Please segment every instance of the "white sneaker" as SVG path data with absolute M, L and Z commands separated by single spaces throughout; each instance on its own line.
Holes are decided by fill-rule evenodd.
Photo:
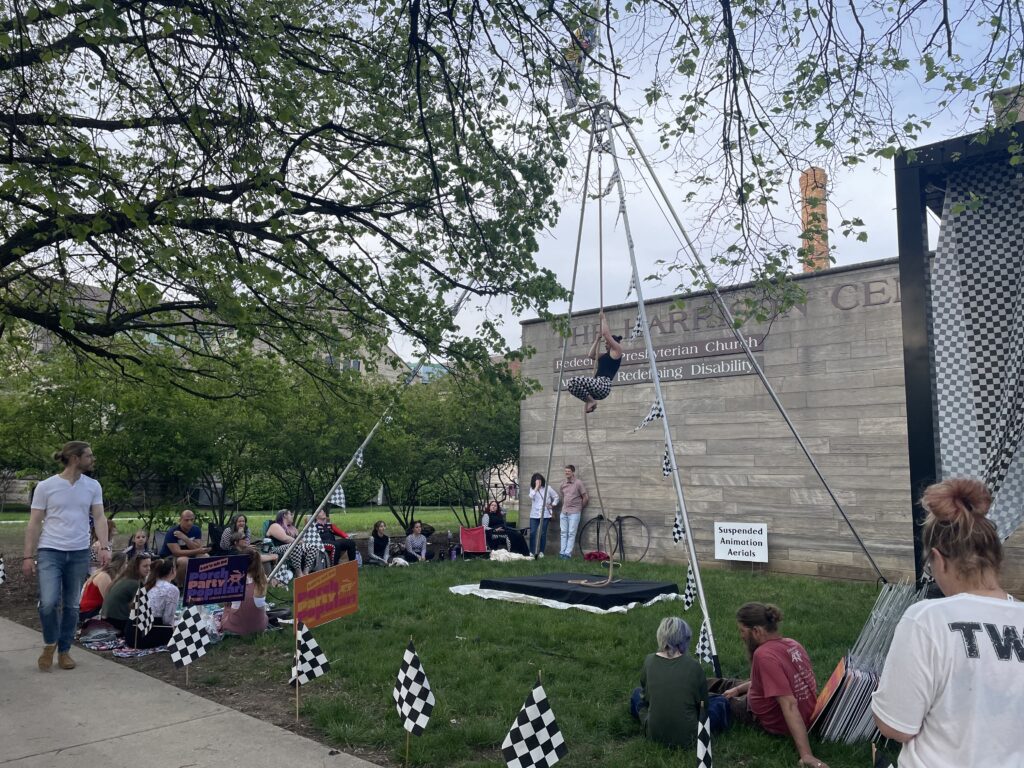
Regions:
M 539 552 L 537 556 L 539 558 L 544 558 L 544 556 L 545 556 L 543 552 Z

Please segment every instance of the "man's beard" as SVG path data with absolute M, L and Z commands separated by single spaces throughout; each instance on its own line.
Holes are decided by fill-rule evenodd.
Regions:
M 747 649 L 748 657 L 752 660 L 753 655 L 755 651 L 759 646 L 759 644 L 756 640 L 753 634 L 749 634 L 744 641 Z

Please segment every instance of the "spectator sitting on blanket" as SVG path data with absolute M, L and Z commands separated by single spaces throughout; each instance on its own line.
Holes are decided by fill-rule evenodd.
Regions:
M 181 593 L 173 581 L 176 570 L 174 558 L 156 559 L 152 565 L 145 583 L 149 605 L 153 618 L 153 625 L 148 633 L 142 635 L 130 620 L 125 627 L 125 639 L 127 646 L 135 648 L 155 648 L 167 645 L 173 633 L 175 615 Z
M 428 550 L 428 541 L 426 536 L 422 532 L 422 523 L 419 521 L 415 521 L 410 532 L 406 538 L 405 549 L 402 555 L 409 563 L 432 560 L 435 554 Z
M 370 565 L 389 566 L 391 557 L 390 548 L 390 539 L 386 534 L 386 523 L 382 520 L 378 520 L 374 524 L 371 534 L 368 549 L 368 562 Z
M 499 502 L 491 499 L 486 506 L 484 512 L 481 516 L 481 524 L 484 528 L 488 548 L 492 550 L 499 548 L 497 543 L 503 543 L 502 538 L 507 539 L 509 550 L 518 554 L 526 556 L 530 554 L 529 547 L 523 535 L 514 528 L 507 526 L 504 513 Z
M 110 587 L 104 600 L 100 614 L 102 618 L 109 622 L 120 634 L 124 634 L 126 627 L 129 623 L 129 617 L 131 605 L 139 586 L 145 581 L 149 574 L 151 566 L 151 558 L 148 553 L 129 561 L 126 567 Z
M 236 543 L 240 541 L 245 543 L 241 546 L 247 547 L 251 545 L 251 537 L 247 522 L 247 517 L 243 514 L 237 514 L 231 518 L 229 525 L 223 531 L 219 544 L 220 550 L 229 551 L 236 547 Z
M 293 524 L 294 515 L 291 510 L 283 509 L 278 511 L 274 521 L 267 530 L 267 536 L 273 543 L 273 553 L 279 557 L 283 557 L 289 546 L 299 535 L 299 531 Z M 291 550 L 287 563 L 296 577 L 304 576 L 316 569 L 318 550 L 311 545 L 300 541 Z
M 816 682 L 809 657 L 802 645 L 793 639 L 781 636 L 777 628 L 782 619 L 782 611 L 774 605 L 753 602 L 743 605 L 737 612 L 738 627 L 751 659 L 751 680 L 725 689 L 722 693 L 729 699 L 732 720 L 756 726 L 771 734 L 789 736 L 799 752 L 799 765 L 815 768 L 829 768 L 811 752 L 807 733 L 817 696 Z
M 345 531 L 339 528 L 330 521 L 329 514 L 325 508 L 320 507 L 315 514 L 314 521 L 323 543 L 333 547 L 333 565 L 337 565 L 343 552 L 347 555 L 349 561 L 355 561 L 357 549 L 356 544 Z
M 139 529 L 134 532 L 130 543 L 122 552 L 128 560 L 141 555 L 145 552 L 149 551 L 148 535 L 146 529 Z
M 641 722 L 644 735 L 653 741 L 669 746 L 691 746 L 696 742 L 698 715 L 702 704 L 707 711 L 709 706 L 708 684 L 700 664 L 687 653 L 692 634 L 689 626 L 682 618 L 668 617 L 661 621 L 656 636 L 659 650 L 647 656 L 644 660 L 640 675 L 640 686 L 633 691 L 630 703 L 631 714 Z M 722 724 L 718 722 L 716 730 L 722 730 Z
M 243 600 L 234 602 L 224 608 L 221 630 L 242 636 L 260 633 L 266 630 L 268 623 L 268 617 L 266 611 L 266 595 L 268 587 L 267 577 L 263 567 L 260 555 L 254 548 L 241 550 L 243 554 L 248 554 L 250 559 L 246 580 L 246 588 Z
M 210 548 L 202 545 L 202 531 L 195 523 L 195 514 L 190 508 L 181 512 L 178 524 L 170 528 L 165 535 L 162 547 L 159 552 L 160 557 L 174 557 L 176 564 L 176 579 L 179 585 L 183 585 L 188 561 L 192 558 L 209 556 Z
M 82 591 L 79 609 L 79 620 L 82 624 L 87 620 L 98 615 L 111 585 L 118 577 L 126 566 L 128 560 L 124 553 L 118 552 L 112 556 L 110 563 L 106 566 L 98 570 L 87 579 Z

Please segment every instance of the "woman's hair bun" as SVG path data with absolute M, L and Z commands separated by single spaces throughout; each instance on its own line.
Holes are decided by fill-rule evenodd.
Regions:
M 985 517 L 992 503 L 991 493 L 981 481 L 973 478 L 954 478 L 933 485 L 926 489 L 921 499 L 921 505 L 939 521 L 950 523 L 969 520 L 971 516 Z

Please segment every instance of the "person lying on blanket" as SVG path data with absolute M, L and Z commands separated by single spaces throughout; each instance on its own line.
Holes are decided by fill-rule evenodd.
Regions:
M 620 367 L 623 354 L 621 344 L 622 336 L 612 335 L 603 311 L 600 316 L 601 327 L 599 336 L 595 340 L 588 354 L 590 358 L 595 359 L 594 376 L 579 376 L 569 379 L 566 388 L 572 395 L 585 403 L 585 412 L 590 413 L 597 409 L 597 402 L 608 397 L 611 385 Z M 599 356 L 597 355 L 602 338 L 605 343 L 606 351 Z

